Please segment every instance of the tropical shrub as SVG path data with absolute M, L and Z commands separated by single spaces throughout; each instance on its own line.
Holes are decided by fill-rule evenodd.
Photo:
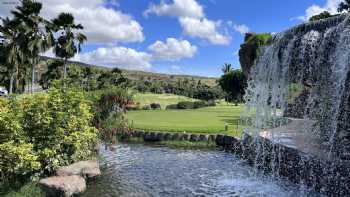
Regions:
M 151 103 L 150 105 L 151 109 L 155 109 L 153 110 L 157 109 L 161 109 L 161 105 L 158 103 Z
M 93 154 L 93 150 L 97 141 L 97 130 L 91 124 L 91 120 L 93 116 L 89 103 L 85 99 L 83 93 L 72 89 L 59 89 L 53 88 L 47 93 L 40 93 L 33 95 L 7 99 L 0 99 L 0 174 L 2 178 L 1 182 L 4 181 L 19 180 L 15 177 L 28 177 L 33 174 L 52 173 L 57 167 L 88 158 Z
M 212 101 L 197 101 L 193 102 L 189 101 L 183 101 L 178 103 L 178 104 L 173 105 L 169 105 L 165 108 L 168 109 L 196 109 L 210 106 L 214 106 L 216 105 L 215 101 L 211 100 Z
M 317 21 L 319 20 L 328 18 L 334 16 L 327 11 L 325 11 L 317 15 L 315 15 L 309 18 L 309 21 Z
M 33 148 L 37 153 L 40 162 L 45 168 L 49 172 L 62 165 L 66 165 L 72 162 L 87 158 L 91 154 L 97 139 L 97 132 L 95 128 L 90 126 L 93 115 L 90 110 L 89 104 L 85 99 L 83 93 L 72 89 L 70 90 L 58 89 L 53 88 L 46 94 L 36 94 L 27 98 L 22 100 L 23 114 L 22 123 L 25 134 L 33 145 Z
M 117 134 L 124 134 L 129 132 L 130 128 L 126 118 L 125 117 L 125 113 L 128 107 L 135 106 L 135 110 L 140 107 L 132 102 L 132 93 L 125 89 L 118 87 L 110 87 L 110 88 L 100 91 L 99 90 L 100 94 L 96 97 L 93 98 L 94 102 L 94 113 L 95 111 L 94 121 L 96 128 L 98 128 L 101 139 L 106 142 L 114 140 Z
M 150 110 L 151 108 L 151 106 L 149 105 L 144 105 L 142 108 L 142 110 Z
M 0 173 L 3 181 L 12 182 L 15 180 L 15 175 L 25 176 L 39 170 L 41 168 L 41 164 L 38 160 L 38 156 L 33 149 L 33 145 L 24 141 L 20 141 L 16 142 L 14 140 L 3 143 L 0 144 Z
M 101 124 L 106 120 L 112 116 L 116 113 L 125 113 L 126 109 L 126 107 L 132 100 L 132 94 L 126 90 L 118 87 L 111 87 L 102 91 L 101 91 L 97 98 L 94 98 L 94 102 L 95 104 L 94 108 L 95 115 L 94 120 L 97 128 L 100 128 L 100 124 Z
M 194 102 L 193 103 L 193 108 L 196 109 L 200 108 L 205 107 L 207 106 L 207 102 L 203 101 L 196 101 Z
M 181 101 L 183 102 L 179 102 L 177 105 L 178 109 L 193 109 L 194 107 L 194 103 L 189 101 Z
M 178 105 L 176 104 L 171 104 L 166 106 L 166 110 L 177 109 L 178 109 Z

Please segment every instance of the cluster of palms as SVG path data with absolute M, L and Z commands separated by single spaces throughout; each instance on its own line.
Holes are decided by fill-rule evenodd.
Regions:
M 57 57 L 62 59 L 64 63 L 64 79 L 66 75 L 67 60 L 75 55 L 80 49 L 81 44 L 87 39 L 79 30 L 83 29 L 83 25 L 75 24 L 73 15 L 69 13 L 60 13 L 54 20 L 48 20 L 39 15 L 42 8 L 42 4 L 33 0 L 21 0 L 21 4 L 11 11 L 13 18 L 0 18 L 0 73 L 3 82 L 6 81 L 7 88 L 10 94 L 14 92 L 14 86 L 18 91 L 20 83 L 26 80 L 28 67 L 31 72 L 31 92 L 33 92 L 33 86 L 35 82 L 35 71 L 40 59 L 40 54 L 52 49 Z

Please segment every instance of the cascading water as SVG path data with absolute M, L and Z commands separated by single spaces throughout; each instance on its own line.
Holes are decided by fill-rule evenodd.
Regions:
M 273 36 L 271 44 L 260 49 L 260 55 L 251 70 L 246 95 L 246 110 L 243 118 L 250 121 L 250 128 L 246 129 L 246 133 L 254 139 L 252 145 L 255 149 L 255 164 L 258 168 L 265 162 L 269 162 L 271 169 L 276 176 L 280 176 L 283 155 L 278 147 L 267 147 L 261 142 L 261 138 L 267 139 L 275 144 L 290 145 L 301 153 L 299 164 L 306 162 L 304 154 L 311 155 L 308 159 L 315 156 L 320 160 L 328 160 L 332 165 L 326 169 L 316 170 L 309 173 L 313 176 L 318 173 L 324 173 L 331 177 L 324 182 L 332 182 L 335 177 L 344 181 L 344 177 L 337 172 L 339 165 L 349 167 L 350 155 L 350 39 L 350 15 L 340 15 L 328 19 L 315 22 L 305 23 Z M 342 186 L 346 188 L 348 183 L 344 182 L 337 182 L 339 189 L 333 187 L 330 191 L 339 194 L 347 193 Z M 312 178 L 300 178 L 300 183 L 309 182 Z M 302 177 L 302 169 L 296 176 Z M 349 172 L 348 168 L 343 170 Z M 270 156 L 266 156 L 267 151 Z

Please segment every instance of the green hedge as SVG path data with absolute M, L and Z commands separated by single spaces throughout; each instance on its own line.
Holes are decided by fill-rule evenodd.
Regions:
M 20 96 L 8 99 L 0 98 L 0 176 L 5 180 L 0 180 L 2 182 L 7 182 L 15 180 L 20 176 L 28 177 L 33 174 L 52 173 L 57 167 L 88 158 L 92 155 L 94 147 L 97 141 L 97 131 L 91 124 L 91 120 L 93 116 L 91 112 L 90 103 L 86 101 L 82 92 L 72 90 L 52 89 L 47 93 L 42 93 L 26 96 Z
M 165 108 L 168 109 L 196 109 L 210 106 L 214 106 L 216 105 L 215 101 L 193 101 L 195 102 L 187 101 L 183 101 L 176 104 L 169 105 Z

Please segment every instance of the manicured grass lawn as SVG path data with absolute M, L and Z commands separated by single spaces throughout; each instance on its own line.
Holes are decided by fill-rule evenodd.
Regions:
M 192 99 L 187 97 L 175 95 L 173 94 L 159 94 L 145 93 L 143 94 L 139 93 L 135 95 L 134 95 L 133 99 L 135 103 L 139 102 L 141 106 L 142 106 L 153 103 L 158 103 L 161 105 L 162 109 L 165 109 L 167 105 L 174 104 L 176 104 L 181 101 L 196 101 L 196 99 Z
M 214 107 L 209 107 L 192 110 L 160 110 L 138 111 L 131 111 L 127 113 L 128 120 L 132 123 L 134 128 L 139 129 L 154 131 L 183 132 L 192 133 L 215 134 L 226 134 L 236 136 L 240 136 L 242 129 L 240 126 L 237 130 L 236 120 L 239 119 L 243 108 L 243 105 L 236 106 L 222 102 Z M 228 131 L 225 131 L 225 123 L 228 123 Z

